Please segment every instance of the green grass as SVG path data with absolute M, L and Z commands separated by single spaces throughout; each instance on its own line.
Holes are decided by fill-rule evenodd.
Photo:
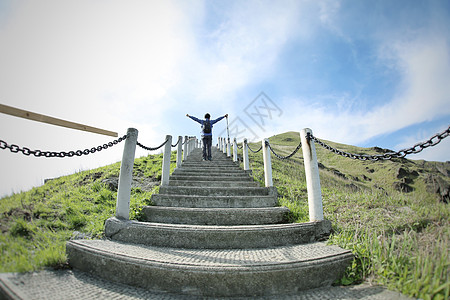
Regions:
M 333 233 L 328 242 L 351 250 L 356 257 L 337 284 L 348 285 L 369 281 L 401 292 L 406 295 L 426 299 L 448 299 L 450 290 L 449 228 L 450 212 L 449 205 L 438 201 L 436 196 L 427 191 L 425 180 L 430 174 L 438 175 L 435 165 L 440 163 L 399 159 L 376 162 L 357 161 L 339 156 L 316 145 L 316 150 L 319 163 L 323 166 L 320 171 L 324 216 L 333 223 Z M 290 222 L 304 222 L 309 220 L 305 177 L 301 151 L 293 157 L 288 160 L 281 160 L 272 155 L 273 182 L 279 192 L 279 205 L 291 208 Z M 270 138 L 270 143 L 279 155 L 288 155 L 296 148 L 300 140 L 298 133 L 290 132 Z M 415 190 L 410 193 L 402 193 L 395 190 L 392 185 L 397 181 L 397 171 L 400 167 L 420 173 L 411 185 Z M 256 180 L 264 184 L 262 153 L 250 153 L 250 165 Z M 332 146 L 347 152 L 363 154 L 377 154 L 377 150 L 370 148 L 361 148 L 324 141 Z M 254 149 L 258 149 L 261 143 L 249 144 Z M 441 177 L 448 182 L 449 178 Z
M 47 267 L 62 267 L 66 265 L 65 243 L 75 234 L 82 235 L 92 238 L 99 238 L 103 236 L 104 230 L 104 222 L 115 214 L 117 191 L 104 180 L 118 179 L 120 168 L 120 162 L 108 166 L 50 180 L 41 187 L 34 188 L 29 191 L 2 198 L 0 202 L 1 235 L 0 240 L 1 255 L 0 260 L 0 272 L 21 272 L 37 270 Z M 162 155 L 152 155 L 136 159 L 134 164 L 133 175 L 143 186 L 132 188 L 130 202 L 130 219 L 139 219 L 142 206 L 150 204 L 151 195 L 157 191 L 161 176 Z M 172 171 L 176 164 L 171 163 Z M 175 159 L 174 152 L 171 160 Z

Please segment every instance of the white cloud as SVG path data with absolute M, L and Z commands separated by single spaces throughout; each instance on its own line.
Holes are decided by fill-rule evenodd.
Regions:
M 28 1 L 16 2 L 0 31 L 0 102 L 12 106 L 118 132 L 121 136 L 129 126 L 140 130 L 139 139 L 148 146 L 155 146 L 162 142 L 166 132 L 161 133 L 154 125 L 164 120 L 164 112 L 176 103 L 164 96 L 180 81 L 177 66 L 184 57 L 183 46 L 186 42 L 185 31 L 187 21 L 182 8 L 169 1 L 160 2 L 148 1 L 43 1 Z M 72 173 L 77 170 L 93 168 L 120 160 L 123 144 L 86 157 L 65 159 L 26 158 L 19 154 L 11 154 L 4 150 L 1 154 L 2 165 L 10 171 L 2 181 L 0 194 L 9 192 L 7 186 L 16 186 L 15 190 L 35 184 L 42 179 Z M 56 127 L 6 116 L 0 115 L 2 138 L 9 143 L 15 143 L 22 147 L 54 151 L 82 150 L 108 142 L 113 138 Z M 146 151 L 138 149 L 137 156 L 144 155 Z
M 140 104 L 150 105 L 157 109 L 146 112 L 153 118 L 158 118 L 161 110 L 171 104 L 166 99 L 165 106 L 159 104 L 168 91 L 175 85 L 179 79 L 176 68 L 183 55 L 183 28 L 184 16 L 178 7 L 171 2 L 129 1 L 96 1 L 39 1 L 41 2 L 28 1 L 23 3 L 16 11 L 17 16 L 1 33 L 2 45 L 8 45 L 0 50 L 1 64 L 4 71 L 0 71 L 2 86 L 1 101 L 37 110 L 41 110 L 50 114 L 54 112 L 68 118 L 78 113 L 77 119 L 84 122 L 94 119 L 103 113 L 105 106 L 116 117 L 120 118 L 120 114 L 137 113 L 132 108 Z M 22 84 L 26 84 L 27 88 L 23 89 Z
M 201 36 L 202 40 L 197 40 L 197 46 L 185 68 L 193 78 L 189 81 L 197 85 L 186 88 L 197 98 L 193 101 L 203 102 L 207 101 L 220 105 L 226 100 L 234 99 L 236 91 L 252 83 L 268 76 L 273 68 L 280 52 L 296 29 L 300 13 L 298 2 L 286 1 L 283 4 L 265 1 L 261 2 L 251 1 L 249 2 L 236 2 L 228 3 L 222 8 L 223 15 L 217 20 L 219 24 L 205 36 L 198 32 L 195 36 Z
M 290 105 L 283 108 L 287 116 L 286 129 L 298 127 L 309 127 L 320 134 L 323 138 L 345 143 L 359 144 L 379 135 L 391 133 L 412 125 L 429 121 L 450 114 L 450 85 L 447 80 L 450 76 L 450 49 L 448 38 L 443 36 L 423 36 L 415 40 L 393 43 L 389 47 L 384 44 L 383 49 L 390 51 L 390 55 L 383 54 L 390 63 L 395 62 L 395 66 L 400 72 L 401 76 L 398 81 L 396 96 L 383 106 L 374 105 L 372 110 L 362 111 L 352 109 L 351 104 L 355 99 L 348 99 L 346 95 L 330 95 L 338 105 L 329 106 L 320 100 L 326 96 L 319 96 L 315 99 L 299 99 L 286 101 Z M 291 102 L 297 102 L 294 107 Z M 343 100 L 347 105 L 342 105 Z

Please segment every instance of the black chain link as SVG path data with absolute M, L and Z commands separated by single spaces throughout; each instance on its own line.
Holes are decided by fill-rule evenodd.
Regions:
M 164 146 L 168 141 L 168 139 L 166 139 L 160 146 L 156 147 L 152 148 L 154 147 L 149 147 L 145 146 L 138 142 L 137 141 L 137 146 L 138 146 L 146 150 L 151 151 L 157 150 Z
M 178 139 L 176 144 L 175 145 L 171 145 L 171 147 L 175 147 L 179 144 L 180 140 L 181 139 Z
M 278 158 L 282 160 L 291 158 L 294 155 L 298 152 L 302 145 L 301 140 L 300 143 L 292 153 L 286 156 L 282 156 L 276 153 L 273 149 L 270 143 L 271 142 L 267 142 L 266 144 L 274 155 Z
M 247 147 L 251 152 L 256 153 L 260 152 L 262 149 L 262 144 L 261 147 L 257 150 L 256 151 L 252 149 L 251 148 L 249 145 L 250 144 L 247 144 Z
M 429 147 L 437 145 L 442 140 L 450 135 L 450 125 L 446 130 L 433 136 L 428 140 L 424 142 L 416 144 L 412 147 L 400 150 L 397 152 L 388 152 L 384 154 L 376 155 L 366 155 L 354 154 L 342 151 L 332 147 L 324 143 L 309 133 L 308 134 L 307 138 L 311 139 L 326 149 L 339 155 L 353 159 L 363 160 L 365 161 L 369 160 L 373 161 L 384 160 L 389 160 L 393 158 L 402 158 L 410 154 L 416 154 Z
M 98 152 L 102 150 L 107 149 L 121 142 L 127 138 L 127 135 L 125 135 L 111 142 L 95 147 L 89 149 L 72 151 L 67 152 L 63 151 L 59 152 L 49 151 L 35 150 L 31 150 L 26 147 L 21 148 L 17 145 L 13 144 L 9 145 L 4 141 L 0 139 L 0 149 L 9 149 L 12 153 L 16 153 L 20 152 L 26 156 L 34 155 L 36 157 L 40 157 L 53 158 L 55 157 L 60 158 L 78 156 L 87 155 L 93 153 Z

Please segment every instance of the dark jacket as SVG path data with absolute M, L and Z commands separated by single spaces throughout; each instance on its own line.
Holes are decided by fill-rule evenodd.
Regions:
M 212 136 L 212 132 L 213 124 L 217 123 L 218 122 L 224 118 L 226 116 L 222 116 L 214 120 L 209 120 L 209 121 L 211 125 L 211 133 L 202 133 L 203 136 Z M 201 124 L 203 128 L 204 121 L 205 122 L 207 121 L 205 120 L 201 120 L 193 116 L 188 115 L 190 116 L 188 117 L 195 121 Z

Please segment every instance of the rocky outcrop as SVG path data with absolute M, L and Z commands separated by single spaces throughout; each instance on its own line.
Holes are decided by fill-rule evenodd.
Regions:
M 400 192 L 407 193 L 411 192 L 415 189 L 410 185 L 414 183 L 414 181 L 419 175 L 420 174 L 416 171 L 411 171 L 404 167 L 399 167 L 397 170 L 395 175 L 397 179 L 401 179 L 398 181 L 393 183 L 393 188 L 398 191 Z
M 450 184 L 443 179 L 439 176 L 435 175 L 428 175 L 425 181 L 427 185 L 427 188 L 428 192 L 437 194 L 439 197 L 440 201 L 444 202 L 445 203 L 449 203 L 450 201 Z
M 401 182 L 394 182 L 393 184 L 393 188 L 398 191 L 400 192 L 407 193 L 411 192 L 415 189 L 406 183 L 404 182 L 399 181 Z

